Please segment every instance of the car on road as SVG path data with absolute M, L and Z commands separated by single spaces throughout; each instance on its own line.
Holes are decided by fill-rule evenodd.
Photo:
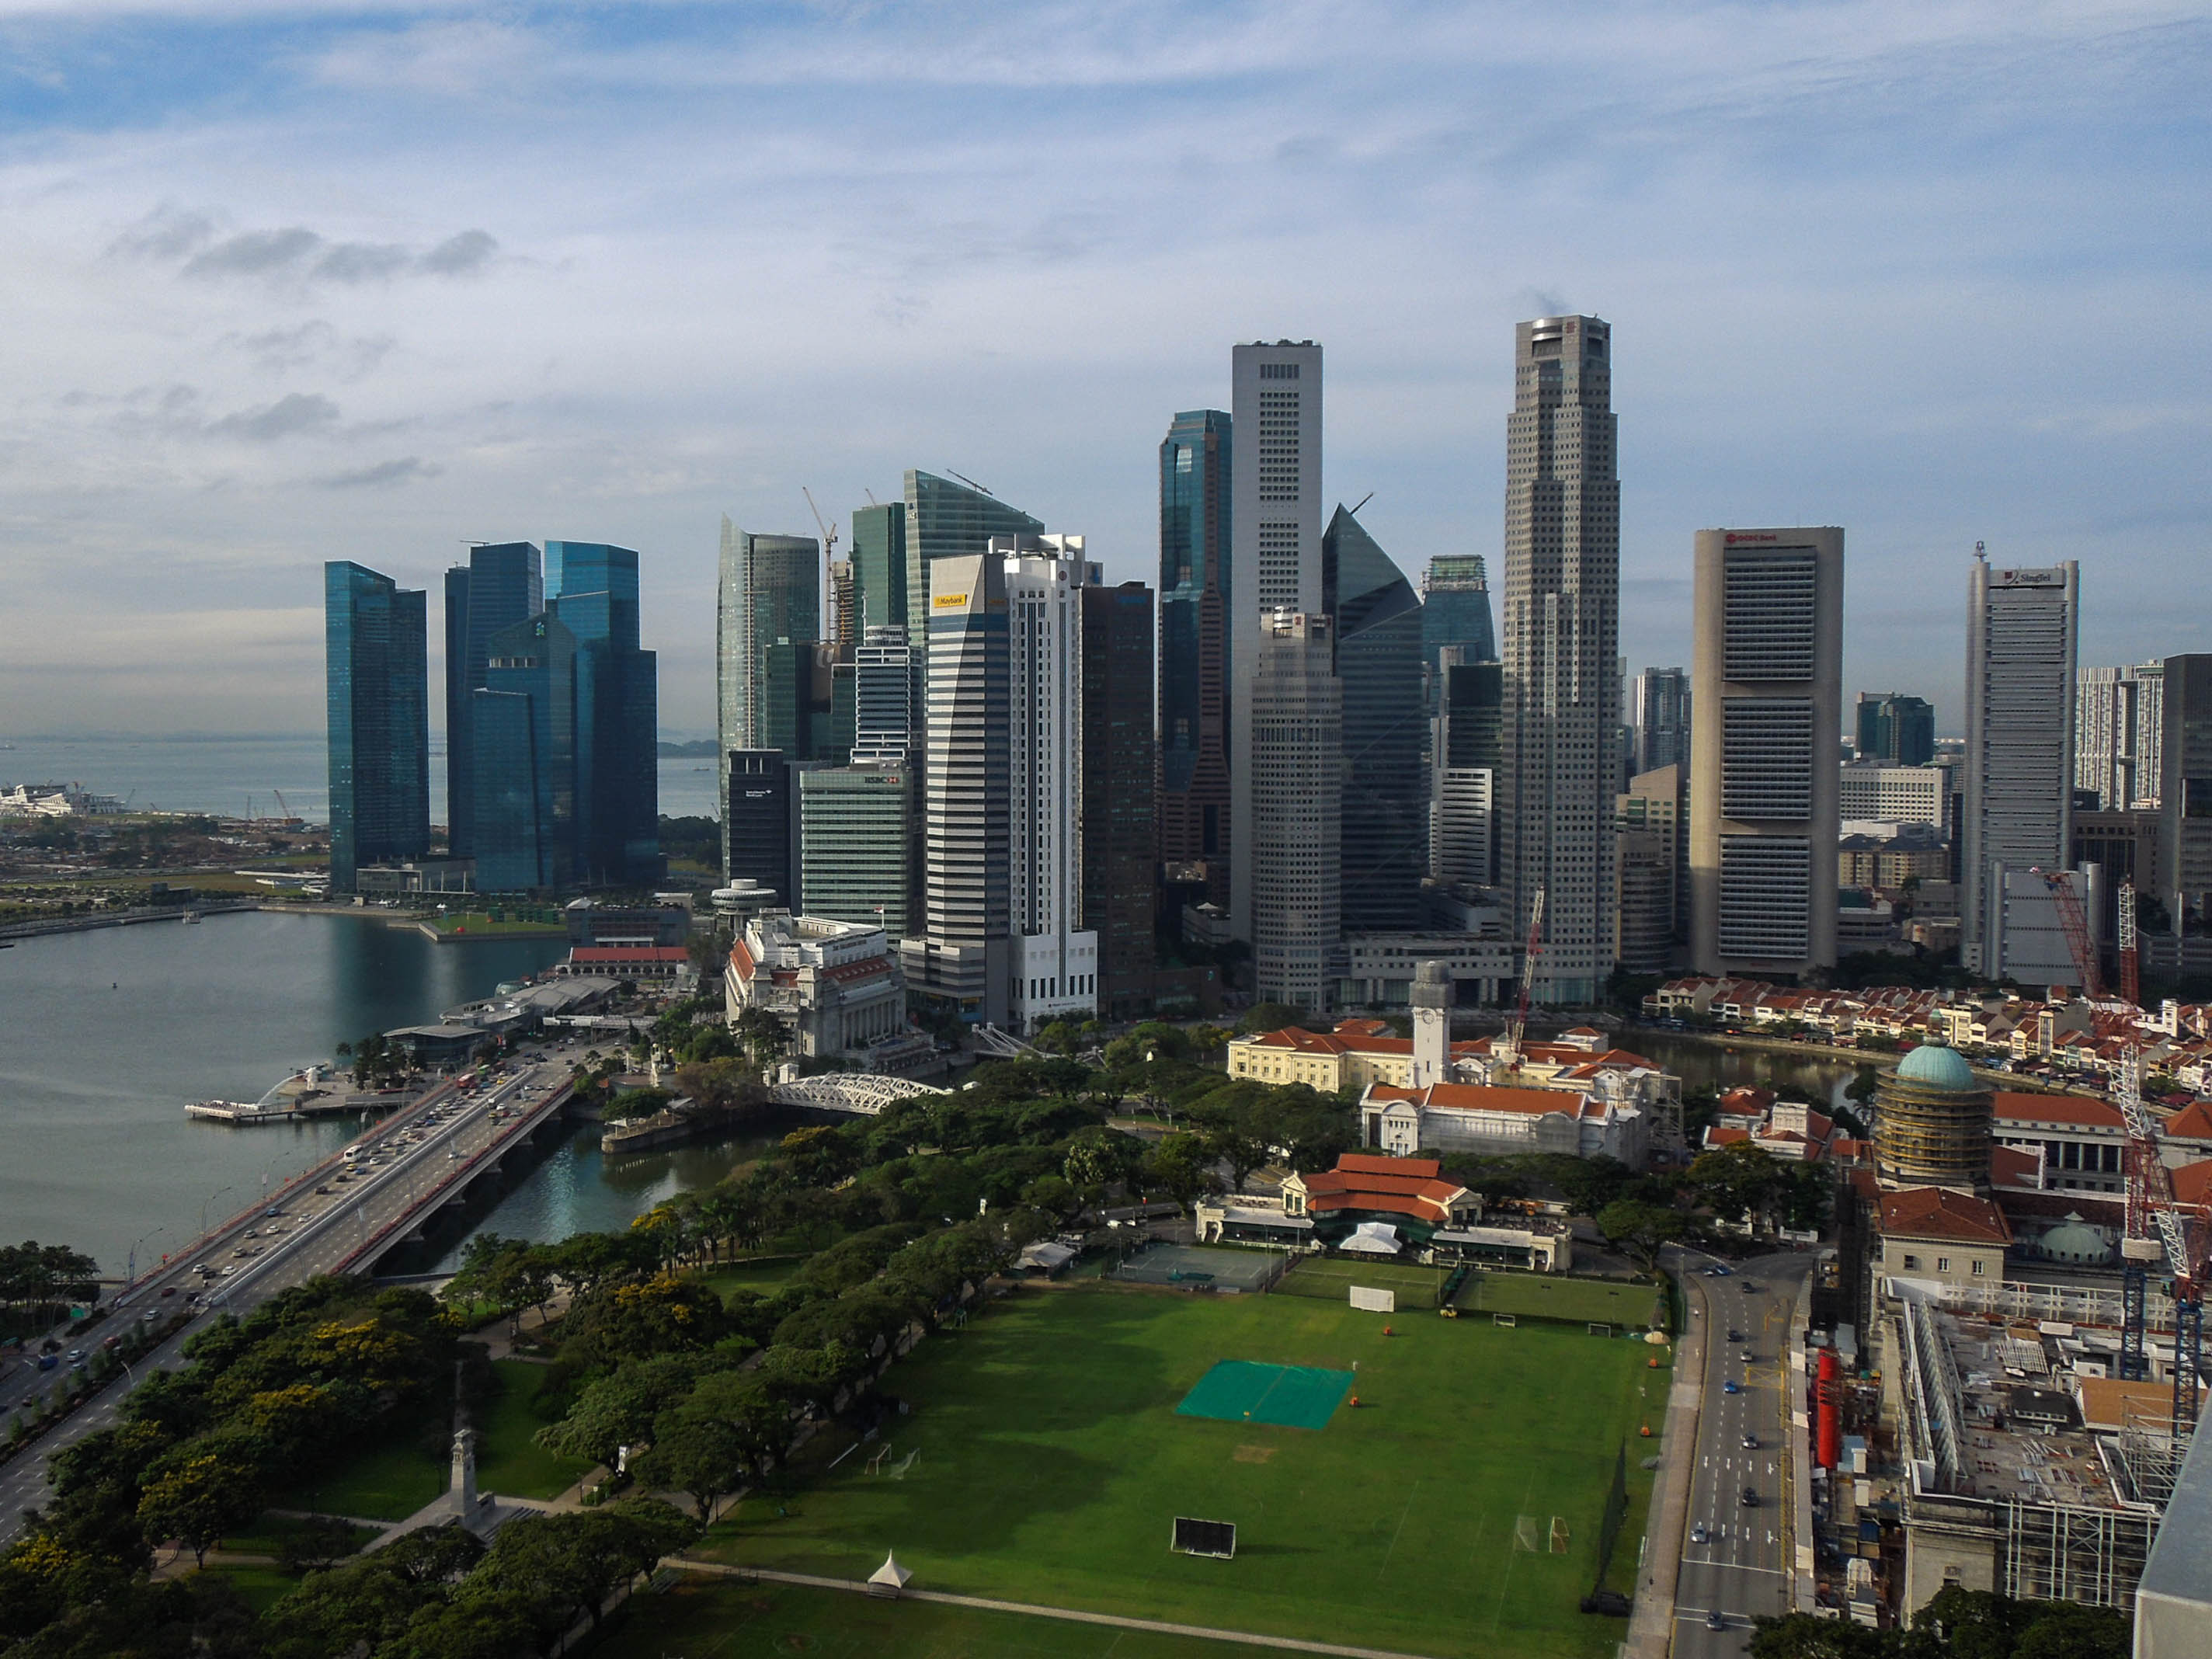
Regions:
M 1741 1290 L 1747 1295 L 1754 1295 L 1761 1293 L 1762 1286 L 1756 1282 L 1746 1280 L 1741 1283 Z
M 264 1217 L 272 1218 L 282 1216 L 283 1212 L 281 1208 L 271 1206 L 264 1211 Z
M 1706 1621 L 1707 1629 L 1716 1631 L 1725 1631 L 1728 1627 L 1726 1618 L 1721 1611 L 1716 1608 L 1708 1611 Z
M 1727 1340 L 1732 1344 L 1740 1343 L 1745 1340 L 1741 1333 L 1735 1328 L 1729 1328 L 1727 1334 Z
M 329 1195 L 331 1190 L 329 1185 L 325 1184 L 318 1186 L 315 1189 L 317 1195 Z
M 1746 1349 L 1741 1353 L 1741 1362 L 1748 1367 L 1755 1363 L 1755 1357 L 1752 1351 Z
M 160 1297 L 173 1297 L 178 1293 L 178 1287 L 173 1285 L 165 1286 L 159 1292 Z
M 1745 1449 L 1759 1449 L 1759 1443 L 1755 1434 L 1747 1433 L 1741 1438 L 1741 1447 Z
M 1740 1502 L 1741 1508 L 1754 1508 L 1759 1506 L 1759 1495 L 1755 1488 L 1747 1486 L 1741 1489 Z
M 1691 1529 L 1690 1540 L 1695 1544 L 1705 1544 L 1711 1540 L 1711 1532 L 1706 1523 L 1701 1521 L 1694 1522 Z
M 1733 1378 L 1724 1381 L 1722 1392 L 1728 1395 L 1736 1395 L 1741 1392 L 1740 1386 Z M 225 1272 L 231 1271 L 226 1267 Z

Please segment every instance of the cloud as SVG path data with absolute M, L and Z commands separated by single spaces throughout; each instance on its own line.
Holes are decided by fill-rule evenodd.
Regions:
M 401 243 L 335 240 L 303 225 L 243 230 L 220 236 L 215 215 L 164 207 L 151 212 L 110 241 L 110 255 L 155 263 L 180 263 L 180 275 L 197 279 L 258 278 L 356 286 L 410 276 L 458 277 L 478 274 L 491 263 L 501 245 L 483 228 L 463 229 L 423 251 Z
M 321 477 L 313 481 L 319 487 L 333 489 L 395 486 L 438 476 L 443 469 L 422 461 L 419 457 L 410 456 L 381 462 L 363 469 Z
M 482 229 L 471 229 L 451 237 L 422 257 L 419 266 L 425 271 L 448 276 L 471 274 L 482 269 L 499 249 L 497 240 Z
M 216 235 L 216 226 L 206 215 L 165 207 L 158 208 L 113 240 L 109 252 L 143 258 L 167 259 L 182 258 L 203 246 Z
M 209 435 L 240 437 L 258 442 L 271 442 L 289 437 L 327 433 L 337 425 L 341 415 L 337 404 L 320 394 L 292 393 L 262 409 L 237 411 L 210 423 L 204 429 Z
M 295 269 L 323 246 L 323 239 L 312 231 L 297 226 L 277 230 L 246 232 L 224 240 L 195 254 L 183 268 L 188 276 L 256 276 Z

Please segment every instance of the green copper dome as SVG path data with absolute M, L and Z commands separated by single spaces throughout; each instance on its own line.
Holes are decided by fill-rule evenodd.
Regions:
M 1922 1044 L 1905 1055 L 1896 1069 L 1898 1079 L 1944 1091 L 1970 1091 L 1978 1087 L 1970 1066 L 1956 1050 L 1939 1044 Z

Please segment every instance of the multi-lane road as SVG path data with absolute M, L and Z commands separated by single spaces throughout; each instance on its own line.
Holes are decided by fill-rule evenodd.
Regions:
M 92 1328 L 88 1345 L 151 1310 L 190 1309 L 190 1322 L 27 1453 L 0 1467 L 0 1545 L 18 1531 L 24 1510 L 46 1501 L 47 1463 L 54 1453 L 116 1420 L 124 1396 L 154 1370 L 181 1364 L 181 1346 L 210 1316 L 248 1311 L 283 1290 L 321 1273 L 356 1269 L 364 1249 L 396 1243 L 432 1206 L 447 1200 L 440 1188 L 483 1168 L 507 1144 L 534 1126 L 564 1091 L 581 1038 L 536 1047 L 509 1060 L 483 1085 L 444 1085 L 363 1133 L 350 1147 L 293 1181 L 269 1200 L 276 1213 L 248 1212 L 138 1281 L 120 1296 L 110 1324 Z M 24 1362 L 0 1372 L 0 1408 L 50 1390 L 56 1377 Z
M 1728 1265 L 1685 1251 L 1680 1266 L 1705 1304 L 1705 1333 L 1703 1400 L 1676 1590 L 1674 1654 L 1679 1659 L 1720 1659 L 1747 1651 L 1753 1617 L 1784 1613 L 1792 1606 L 1791 1480 L 1802 1478 L 1802 1452 L 1790 1444 L 1790 1373 L 1787 1351 L 1790 1322 L 1809 1262 L 1803 1255 L 1771 1256 Z

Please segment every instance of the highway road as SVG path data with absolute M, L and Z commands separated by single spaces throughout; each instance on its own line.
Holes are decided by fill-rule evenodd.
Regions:
M 1802 1449 L 1790 1448 L 1790 1371 L 1786 1352 L 1790 1321 L 1810 1262 L 1804 1255 L 1771 1256 L 1727 1265 L 1686 1250 L 1681 1263 L 1706 1309 L 1705 1364 L 1695 1464 L 1675 1596 L 1674 1659 L 1722 1659 L 1747 1652 L 1753 1616 L 1783 1613 L 1791 1606 L 1790 1478 L 1802 1478 Z M 1707 1272 L 1717 1264 L 1728 1267 L 1724 1275 Z M 1717 1610 L 1724 1628 L 1711 1627 Z
M 145 1277 L 117 1298 L 115 1314 L 86 1334 L 88 1346 L 151 1309 L 177 1308 L 193 1291 L 204 1297 L 189 1322 L 24 1455 L 0 1466 L 0 1545 L 20 1530 L 23 1510 L 46 1501 L 47 1462 L 55 1452 L 116 1421 L 125 1396 L 154 1370 L 180 1366 L 182 1344 L 210 1319 L 225 1311 L 244 1314 L 285 1289 L 322 1273 L 338 1271 L 388 1224 L 408 1214 L 442 1181 L 520 1133 L 535 1108 L 559 1096 L 588 1039 L 533 1046 L 507 1060 L 483 1087 L 444 1084 L 362 1134 L 349 1147 L 356 1158 L 332 1157 L 270 1196 L 280 1215 L 249 1212 Z M 19 1364 L 0 1372 L 0 1407 L 13 1412 L 21 1398 L 50 1391 L 57 1376 Z

